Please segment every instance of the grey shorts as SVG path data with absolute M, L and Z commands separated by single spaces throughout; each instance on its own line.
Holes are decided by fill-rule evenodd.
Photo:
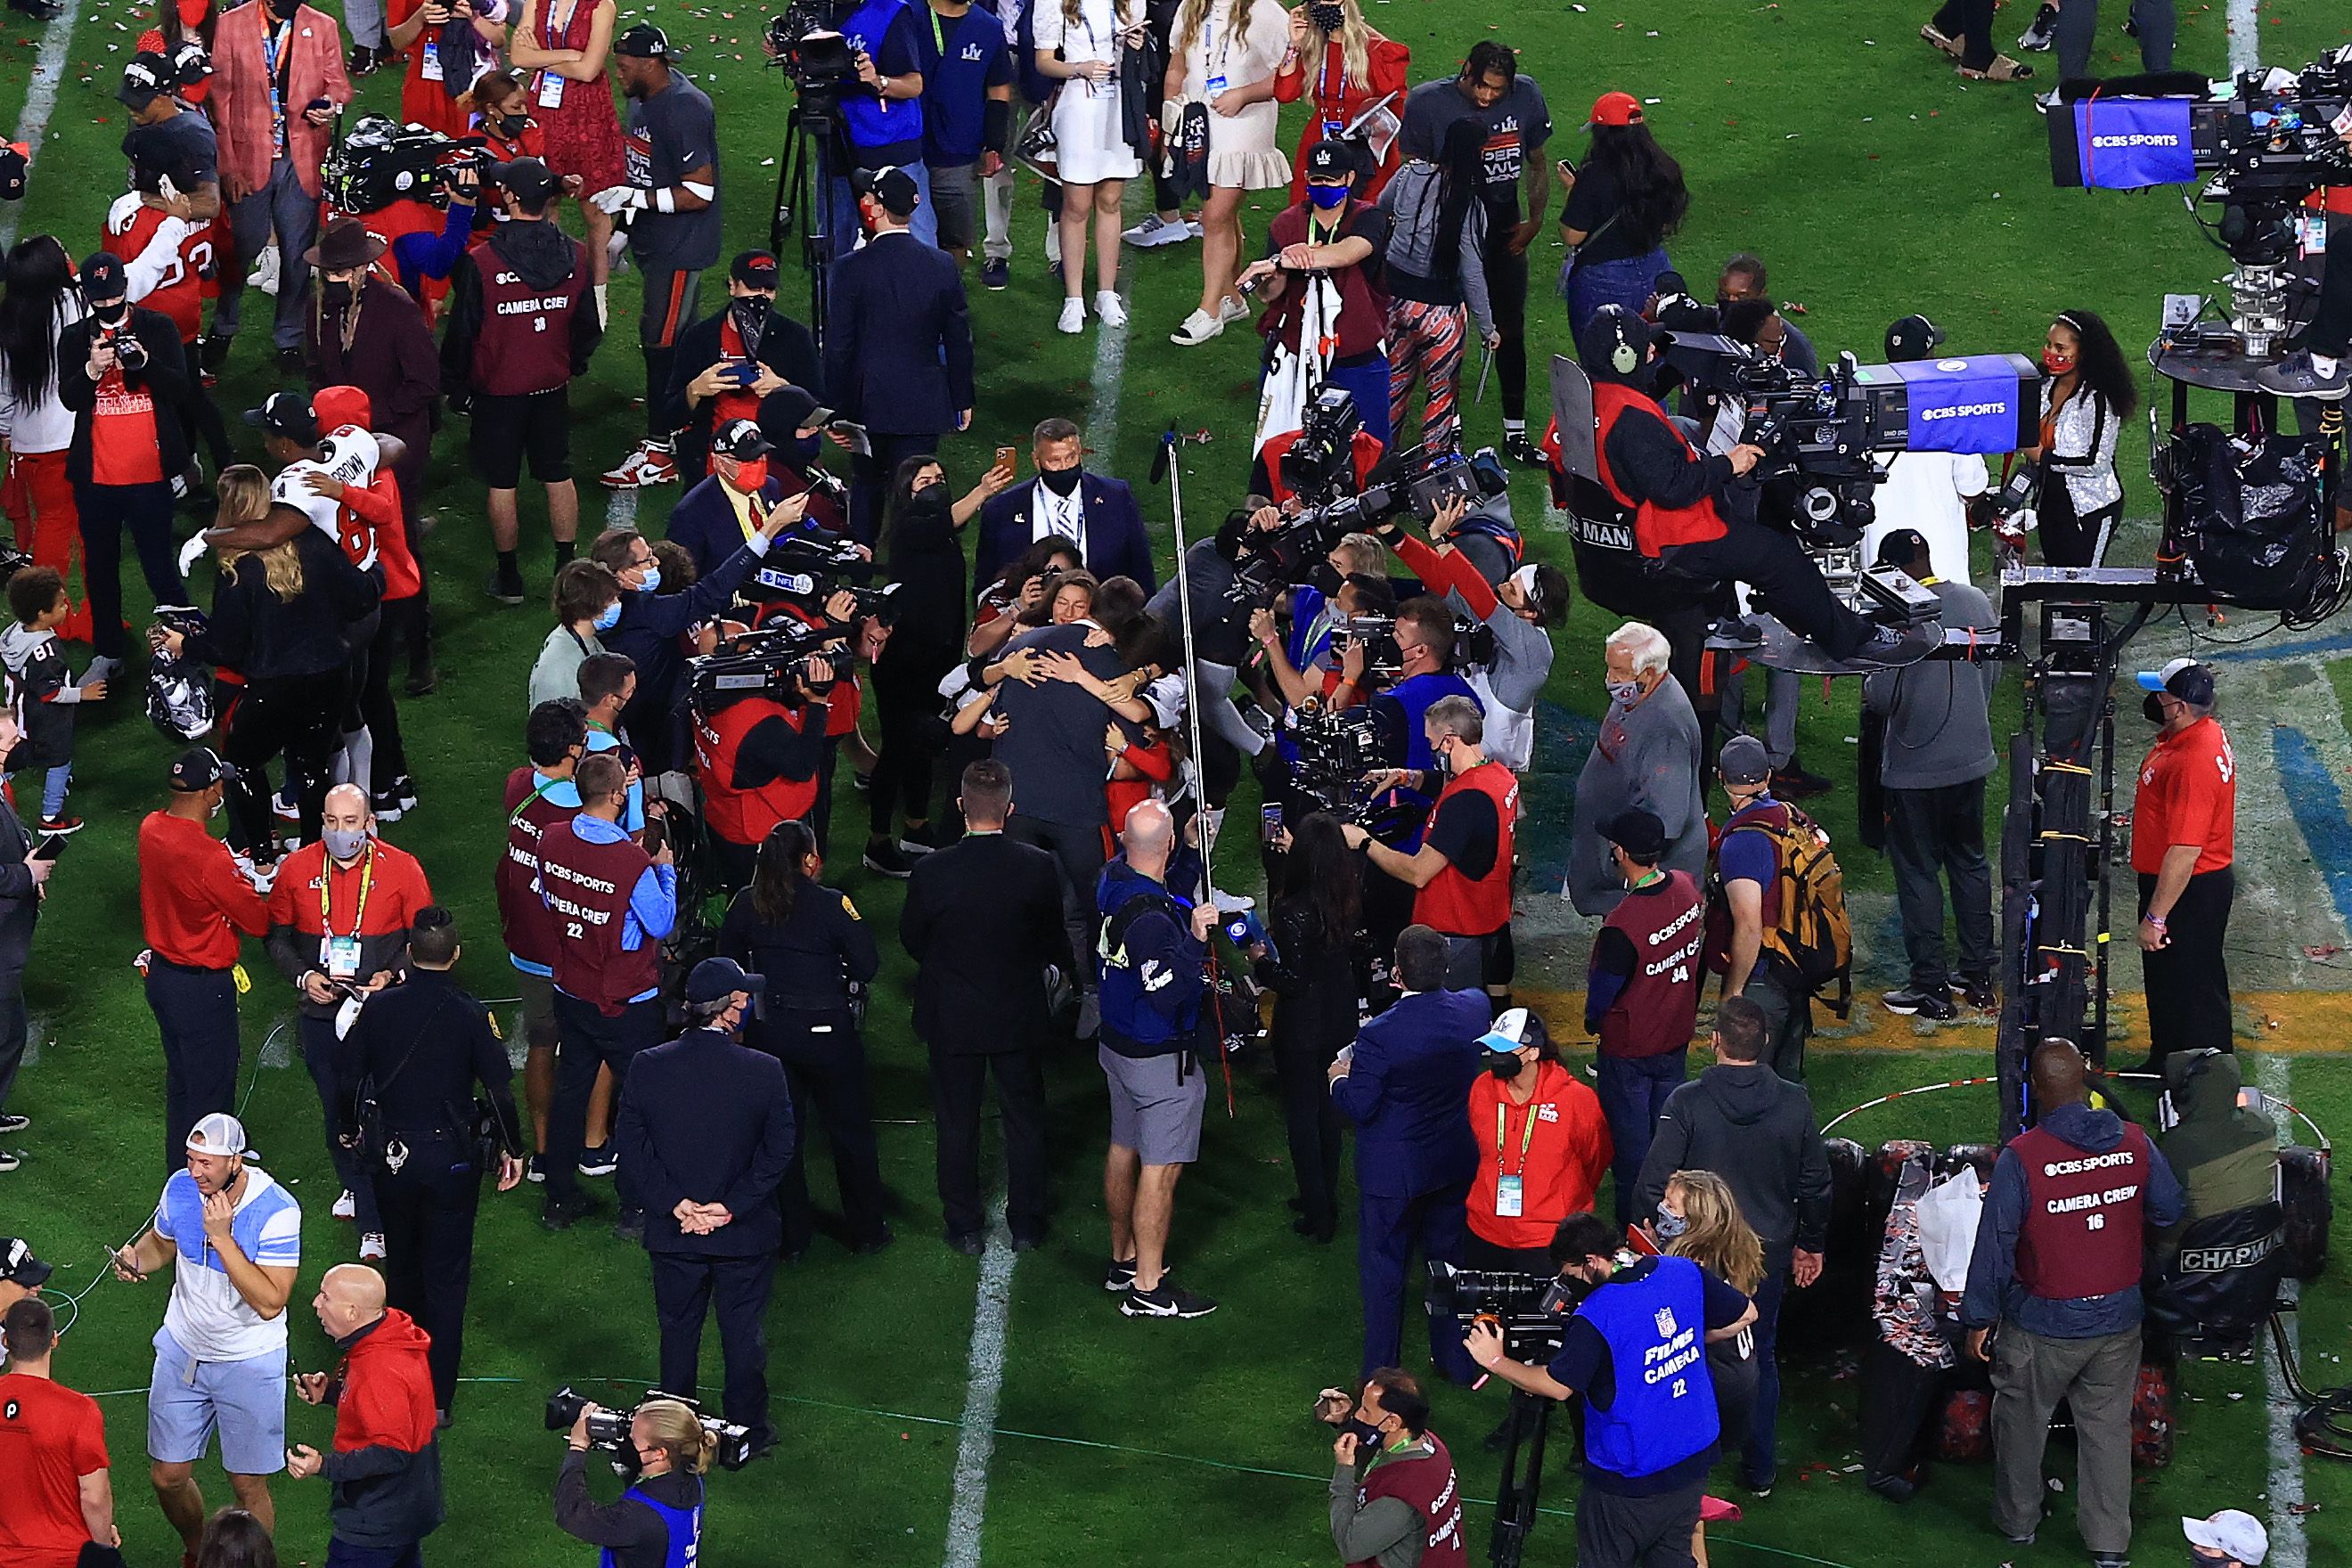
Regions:
M 938 229 L 938 245 L 942 248 L 970 250 L 978 241 L 982 183 L 976 161 L 960 164 L 929 166 L 931 201 Z
M 552 978 L 518 970 L 515 973 L 520 991 L 523 1037 L 530 1050 L 553 1050 L 558 1043 L 552 999 Z
M 1199 1062 L 1181 1054 L 1139 1058 L 1121 1056 L 1106 1046 L 1098 1046 L 1098 1057 L 1108 1082 L 1111 1114 L 1110 1141 L 1114 1145 L 1135 1150 L 1145 1165 L 1184 1165 L 1197 1160 L 1207 1091 L 1207 1079 Z

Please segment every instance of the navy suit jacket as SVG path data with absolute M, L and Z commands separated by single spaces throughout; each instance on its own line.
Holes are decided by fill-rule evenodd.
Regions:
M 1491 1009 L 1483 992 L 1468 990 L 1410 994 L 1363 1026 L 1355 1042 L 1349 1072 L 1332 1088 L 1335 1102 L 1359 1125 L 1356 1144 L 1358 1185 L 1367 1196 L 1412 1197 L 1470 1181 L 1475 1173 L 1478 1152 L 1467 1119 L 1468 1092 L 1484 1065 L 1485 1050 L 1477 1042 L 1490 1027 Z
M 1086 530 L 1081 550 L 1086 569 L 1099 580 L 1124 574 L 1139 584 L 1148 596 L 1157 588 L 1150 542 L 1130 487 L 1121 479 L 1088 473 L 1081 479 L 1079 489 Z M 980 514 L 973 565 L 974 592 L 987 587 L 1033 543 L 1038 482 L 1034 479 L 1009 488 L 984 503 Z
M 833 263 L 824 352 L 824 381 L 841 414 L 879 435 L 939 435 L 955 431 L 959 413 L 974 407 L 973 347 L 964 288 L 954 258 L 905 233 L 879 236 Z
M 795 1146 L 793 1108 L 781 1061 L 709 1031 L 695 1028 L 671 1042 L 645 1050 L 631 1060 L 622 1086 L 614 1130 L 614 1147 L 632 1170 L 645 1209 L 645 1245 L 648 1250 L 712 1257 L 749 1257 L 775 1251 L 782 1244 L 782 1215 L 772 1199 Z M 734 1218 L 708 1236 L 683 1234 L 673 1212 L 679 1200 L 724 1204 Z

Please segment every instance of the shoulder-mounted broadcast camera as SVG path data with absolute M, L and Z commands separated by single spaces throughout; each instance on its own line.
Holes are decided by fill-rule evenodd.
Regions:
M 470 168 L 478 176 L 493 161 L 481 135 L 456 137 L 418 125 L 402 125 L 383 115 L 364 115 L 329 150 L 320 170 L 326 200 L 343 213 L 363 214 L 381 210 L 402 199 L 446 204 L 448 182 L 457 170 Z
M 845 649 L 825 656 L 826 646 L 843 636 L 846 628 L 784 615 L 731 639 L 717 652 L 688 660 L 688 703 L 695 712 L 707 717 L 746 699 L 761 698 L 788 706 L 797 706 L 811 661 L 821 656 L 834 658 L 845 668 L 850 656 Z
M 825 602 L 845 588 L 858 597 L 857 615 L 891 615 L 894 584 L 879 588 L 858 585 L 847 580 L 847 574 L 861 571 L 867 564 L 851 539 L 824 530 L 784 532 L 772 541 L 765 554 L 744 579 L 738 595 L 765 609 L 783 605 L 811 619 L 821 618 Z
M 693 1410 L 702 1429 L 717 1440 L 713 1461 L 722 1469 L 741 1470 L 756 1455 L 750 1427 L 729 1423 L 703 1413 L 695 1399 L 655 1391 L 646 1397 L 684 1404 Z M 586 1433 L 591 1447 L 612 1454 L 616 1469 L 634 1474 L 638 1463 L 629 1438 L 636 1406 L 627 1410 L 599 1409 L 588 1415 Z M 548 1396 L 543 1417 L 546 1430 L 568 1433 L 589 1401 L 567 1384 Z
M 1286 587 L 1304 583 L 1347 533 L 1369 531 L 1408 509 L 1425 524 L 1454 499 L 1474 506 L 1486 497 L 1507 491 L 1507 477 L 1487 451 L 1467 458 L 1454 451 L 1433 452 L 1418 446 L 1386 457 L 1360 492 L 1340 495 L 1314 505 L 1269 531 L 1245 533 L 1231 594 L 1238 603 L 1267 604 Z M 1342 439 L 1339 485 L 1352 477 Z

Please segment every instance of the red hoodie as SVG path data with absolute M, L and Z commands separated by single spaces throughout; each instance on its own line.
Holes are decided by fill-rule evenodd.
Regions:
M 389 1309 L 379 1321 L 343 1343 L 332 1454 L 325 1458 L 323 1473 L 332 1488 L 329 1511 L 335 1536 L 355 1546 L 402 1546 L 415 1542 L 437 1525 L 443 1514 L 436 1433 L 436 1407 L 427 1356 L 430 1337 L 404 1311 Z

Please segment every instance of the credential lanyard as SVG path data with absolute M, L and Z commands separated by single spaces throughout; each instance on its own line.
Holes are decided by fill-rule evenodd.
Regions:
M 372 843 L 362 856 L 360 870 L 361 877 L 352 939 L 356 940 L 360 935 L 363 922 L 364 909 L 372 888 L 373 848 Z M 331 940 L 334 939 L 330 910 L 330 899 L 334 862 L 329 858 L 320 879 L 320 913 L 322 934 Z
M 1532 1140 L 1533 1128 L 1537 1119 L 1535 1100 L 1531 1097 L 1528 1106 L 1528 1113 L 1518 1154 L 1518 1171 L 1502 1173 L 1517 1176 L 1524 1173 Z M 1498 1098 L 1496 1108 L 1497 1124 L 1496 1142 L 1498 1165 L 1506 1154 L 1508 1104 L 1507 1098 Z

